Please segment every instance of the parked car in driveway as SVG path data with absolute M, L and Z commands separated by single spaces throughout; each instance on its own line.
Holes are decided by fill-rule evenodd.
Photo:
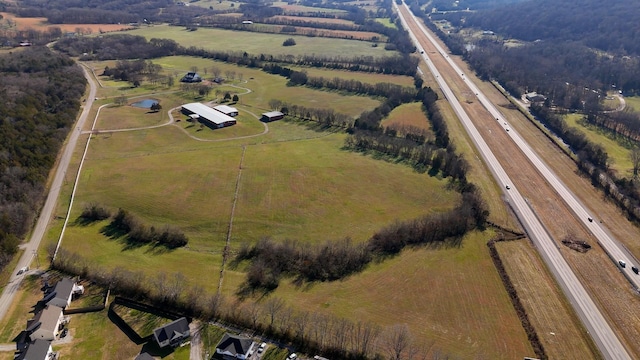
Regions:
M 290 354 L 287 358 L 287 360 L 296 360 L 298 357 L 296 353 L 294 353 Z
M 257 353 L 259 354 L 263 353 L 266 348 L 267 344 L 264 342 L 260 344 L 258 348 Z

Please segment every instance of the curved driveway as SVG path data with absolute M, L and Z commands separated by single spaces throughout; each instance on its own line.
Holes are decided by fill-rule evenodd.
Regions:
M 422 50 L 422 57 L 435 77 L 442 90 L 496 179 L 504 187 L 510 186 L 506 192 L 514 210 L 531 238 L 537 246 L 542 256 L 588 330 L 605 359 L 632 359 L 629 355 L 587 292 L 562 256 L 556 245 L 525 200 L 513 185 L 506 173 L 437 69 Z M 597 222 L 588 221 L 589 214 L 570 192 L 544 164 L 522 138 L 514 131 L 509 129 L 508 125 L 504 125 L 505 131 L 509 131 L 513 139 L 532 162 L 594 234 L 602 241 L 601 234 L 608 238 Z M 403 11 L 394 3 L 402 21 L 416 45 L 421 49 L 419 42 L 406 21 L 410 21 L 419 27 L 421 31 L 455 70 L 464 78 L 464 72 L 447 56 L 445 51 L 416 19 L 405 4 Z M 503 116 L 477 87 L 470 81 L 465 81 L 485 107 L 501 124 L 507 124 Z M 405 19 L 405 13 L 409 15 L 409 20 Z M 613 256 L 623 256 L 616 252 Z

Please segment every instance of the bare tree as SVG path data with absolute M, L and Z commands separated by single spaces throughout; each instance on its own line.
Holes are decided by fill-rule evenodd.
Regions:
M 268 103 L 270 108 L 273 110 L 279 110 L 283 103 L 281 100 L 275 99 L 270 99 Z
M 252 329 L 256 330 L 258 326 L 258 322 L 261 316 L 261 308 L 258 303 L 254 302 L 250 302 L 246 307 L 247 307 L 246 311 L 248 314 L 252 325 Z
M 636 177 L 637 179 L 640 168 L 640 149 L 638 146 L 634 146 L 629 155 L 631 161 L 633 166 L 633 175 L 635 179 Z
M 361 355 L 366 356 L 373 351 L 373 345 L 374 345 L 380 333 L 380 329 L 368 323 L 360 321 L 352 328 L 352 335 L 353 337 L 352 341 L 355 351 Z
M 190 68 L 191 72 L 197 73 L 199 69 L 198 68 L 197 66 L 191 66 Z
M 290 332 L 292 324 L 293 311 L 293 307 L 287 306 L 286 307 L 282 309 L 278 318 L 279 322 L 278 328 L 281 333 L 286 335 Z
M 284 308 L 285 304 L 285 302 L 280 298 L 276 297 L 272 297 L 265 303 L 265 307 L 269 315 L 270 319 L 269 328 L 272 328 L 276 317 L 277 317 L 280 311 Z
M 294 325 L 296 333 L 296 337 L 304 342 L 307 337 L 307 327 L 309 323 L 310 319 L 309 313 L 305 311 L 299 313 L 294 316 Z
M 389 359 L 396 360 L 401 360 L 404 354 L 410 346 L 412 342 L 412 338 L 408 326 L 405 324 L 399 324 L 386 328 L 383 340 L 385 349 L 389 355 Z

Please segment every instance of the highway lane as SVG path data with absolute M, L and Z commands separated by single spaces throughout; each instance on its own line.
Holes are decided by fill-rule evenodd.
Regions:
M 79 137 L 90 111 L 97 92 L 97 87 L 89 71 L 83 65 L 82 69 L 90 87 L 89 94 L 83 105 L 83 109 L 77 122 L 74 129 L 70 133 L 67 143 L 60 159 L 44 205 L 41 211 L 28 243 L 22 245 L 24 252 L 11 276 L 8 284 L 3 290 L 2 295 L 0 295 L 0 321 L 4 318 L 26 273 L 17 276 L 17 271 L 23 267 L 29 266 L 37 253 L 37 250 L 45 233 L 48 224 L 54 212 L 56 203 L 70 162 Z
M 590 333 L 600 351 L 606 359 L 632 359 L 629 355 L 587 292 L 562 256 L 557 246 L 528 204 L 512 183 L 504 170 L 468 116 L 450 88 L 428 56 L 422 49 L 416 35 L 412 33 L 405 17 L 408 13 L 409 20 L 416 24 L 420 29 L 438 49 L 441 55 L 447 59 L 450 65 L 452 61 L 445 52 L 415 18 L 404 4 L 405 11 L 400 11 L 399 7 L 394 3 L 402 22 L 420 51 L 429 68 L 455 112 L 459 118 L 496 179 L 503 187 L 510 186 L 506 193 L 513 208 L 528 234 L 539 250 L 542 256 L 581 319 Z M 474 84 L 471 88 L 478 97 L 485 100 L 483 104 L 501 124 L 507 123 L 502 116 Z M 515 135 L 514 140 L 525 142 L 514 130 L 508 131 Z M 453 63 L 454 68 L 464 78 L 464 73 Z M 532 155 L 536 158 L 535 153 L 529 148 Z M 506 131 L 509 125 L 503 125 Z M 587 220 L 590 225 L 595 224 Z M 468 86 L 472 82 L 467 81 Z

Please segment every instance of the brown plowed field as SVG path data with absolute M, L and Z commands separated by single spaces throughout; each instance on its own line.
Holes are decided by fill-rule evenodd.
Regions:
M 410 26 L 418 38 L 425 51 L 447 81 L 491 149 L 521 193 L 528 199 L 532 207 L 558 245 L 568 262 L 608 319 L 622 341 L 636 357 L 640 356 L 640 301 L 637 294 L 617 268 L 582 225 L 562 200 L 530 163 L 500 125 L 476 99 L 459 73 L 455 73 L 415 24 L 409 21 Z M 591 210 L 597 220 L 602 219 L 618 240 L 622 240 L 636 256 L 640 253 L 640 245 L 636 242 L 640 237 L 640 231 L 625 219 L 615 207 L 604 199 L 602 193 L 591 186 L 589 180 L 579 175 L 576 165 L 520 113 L 498 105 L 506 105 L 509 101 L 490 84 L 482 84 L 461 60 L 450 55 L 464 70 L 464 77 L 477 84 L 488 98 L 497 105 L 513 127 L 528 141 L 530 145 L 562 180 Z M 593 246 L 591 251 L 581 254 L 567 248 L 560 243 L 568 233 L 587 241 Z

